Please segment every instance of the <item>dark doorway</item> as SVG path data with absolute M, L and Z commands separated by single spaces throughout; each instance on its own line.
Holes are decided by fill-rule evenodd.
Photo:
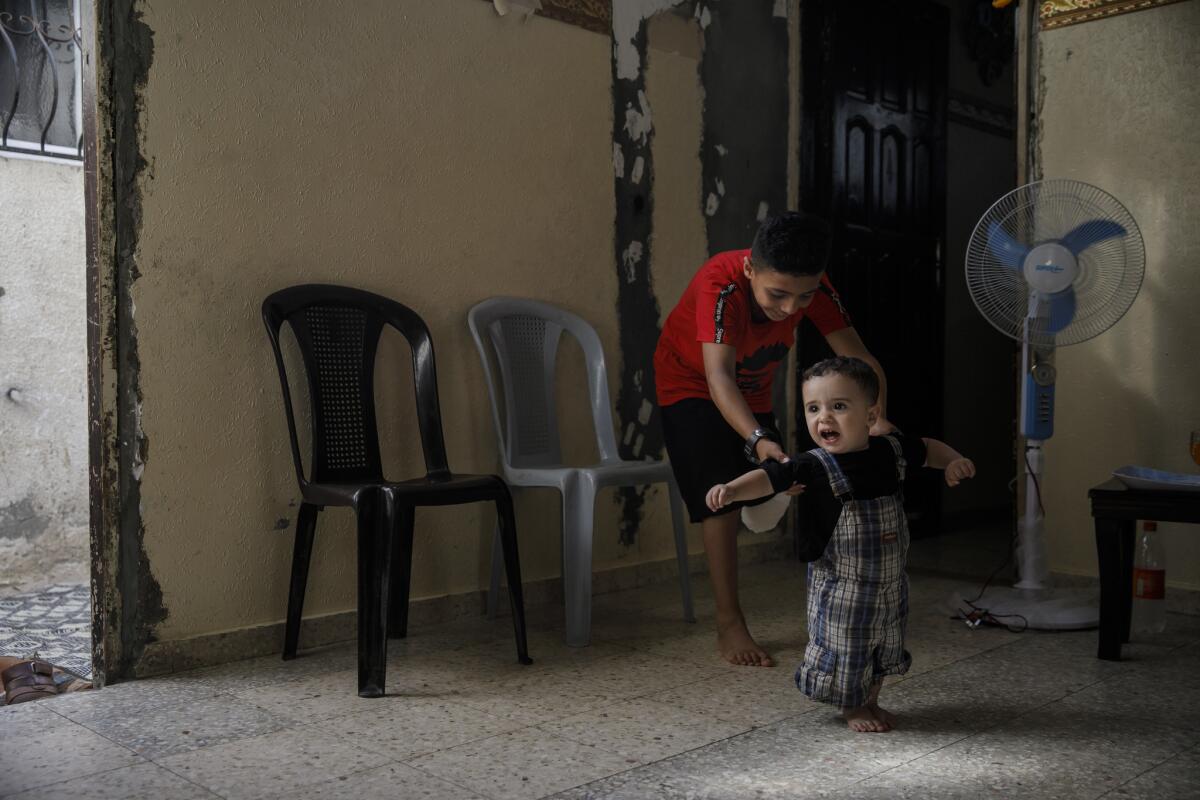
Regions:
M 905 431 L 924 436 L 941 436 L 943 384 L 945 174 L 949 13 L 933 2 L 894 3 L 881 0 L 816 0 L 804 3 L 800 22 L 803 77 L 800 206 L 830 219 L 836 235 L 829 273 L 868 348 L 882 362 L 890 384 L 888 417 Z M 938 474 L 922 471 L 907 482 L 907 504 L 914 537 L 938 532 L 941 495 Z M 797 340 L 797 382 L 802 369 L 831 353 L 812 326 L 804 325 Z M 797 403 L 797 450 L 812 447 L 805 428 L 801 404 Z

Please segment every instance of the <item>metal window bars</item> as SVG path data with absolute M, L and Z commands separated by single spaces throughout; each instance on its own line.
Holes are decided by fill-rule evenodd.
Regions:
M 82 44 L 81 32 L 75 23 L 77 3 L 73 0 L 50 4 L 42 1 L 40 16 L 35 0 L 29 0 L 29 14 L 20 14 L 4 9 L 18 4 L 0 2 L 0 152 L 33 153 L 72 160 L 82 160 L 83 139 L 80 121 L 79 90 L 80 56 Z M 56 24 L 49 19 L 54 14 L 65 20 L 65 24 Z M 70 114 L 70 119 L 62 119 L 61 114 L 64 110 Z M 65 93 L 62 84 L 65 80 L 70 82 Z M 64 97 L 67 102 L 65 110 L 62 106 Z

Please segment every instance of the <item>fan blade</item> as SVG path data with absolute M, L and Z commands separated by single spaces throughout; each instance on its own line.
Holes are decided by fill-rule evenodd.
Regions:
M 1105 219 L 1093 219 L 1076 227 L 1063 237 L 1061 244 L 1077 256 L 1083 251 L 1102 240 L 1126 235 L 1127 231 L 1123 226 L 1111 220 Z
M 1073 288 L 1069 287 L 1063 291 L 1052 294 L 1047 298 L 1049 306 L 1047 329 L 1050 333 L 1058 333 L 1067 327 L 1074 319 L 1076 308 L 1076 300 Z
M 992 222 L 988 228 L 987 244 L 990 251 L 999 262 L 1009 267 L 1020 267 L 1030 248 L 1020 244 L 1009 235 L 998 222 Z

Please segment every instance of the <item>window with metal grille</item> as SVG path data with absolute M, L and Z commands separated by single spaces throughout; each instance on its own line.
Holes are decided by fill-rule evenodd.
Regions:
M 0 0 L 0 152 L 30 153 L 76 160 L 82 160 L 81 37 L 78 25 L 78 0 Z

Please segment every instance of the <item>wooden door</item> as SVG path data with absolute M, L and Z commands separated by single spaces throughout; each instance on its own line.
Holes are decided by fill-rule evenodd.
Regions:
M 834 226 L 835 242 L 829 273 L 868 348 L 883 364 L 889 383 L 888 415 L 904 432 L 939 437 L 942 419 L 943 255 L 947 73 L 949 30 L 947 9 L 930 2 L 887 2 L 883 0 L 820 0 L 804 3 L 801 23 L 804 74 L 801 208 L 826 216 Z M 941 492 L 935 475 L 922 475 L 909 482 L 908 497 L 914 536 L 936 531 Z M 803 325 L 800 338 L 798 366 L 800 370 L 830 353 L 811 325 Z M 802 407 L 797 403 L 797 427 L 801 447 L 807 446 Z

